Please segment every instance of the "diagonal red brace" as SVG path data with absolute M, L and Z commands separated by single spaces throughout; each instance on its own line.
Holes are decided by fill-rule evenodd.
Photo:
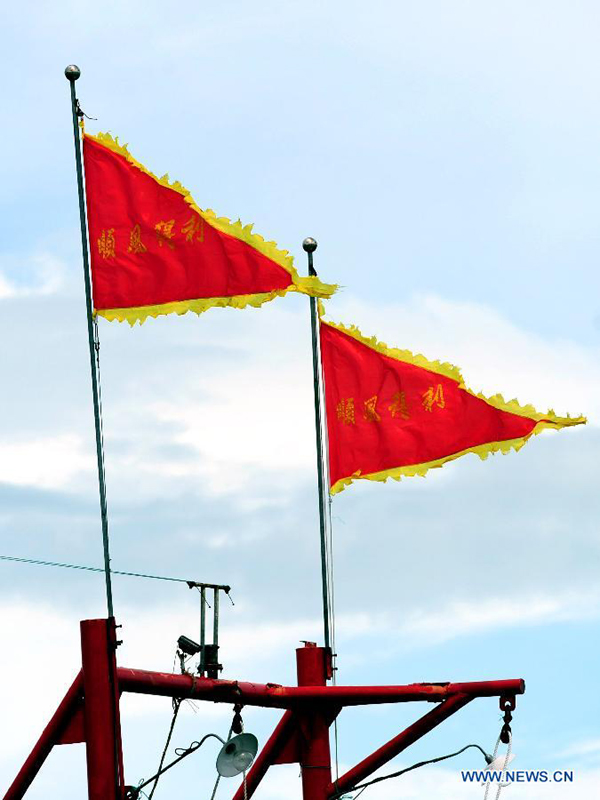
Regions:
M 60 743 L 60 737 L 67 727 L 73 715 L 80 704 L 83 693 L 83 680 L 81 671 L 77 676 L 25 762 L 5 795 L 3 800 L 21 800 L 24 796 L 54 746 Z
M 464 706 L 474 698 L 464 694 L 455 694 L 430 711 L 377 750 L 335 781 L 329 785 L 327 797 L 338 797 L 351 789 L 404 750 Z
M 334 782 L 328 786 L 327 798 L 335 798 L 353 789 L 353 787 L 412 744 L 471 701 L 473 697 L 467 695 L 455 694 L 436 707 L 370 755 Z

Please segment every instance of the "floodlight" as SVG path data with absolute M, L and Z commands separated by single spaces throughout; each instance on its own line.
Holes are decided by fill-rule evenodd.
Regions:
M 216 762 L 216 767 L 220 776 L 225 777 L 233 777 L 241 773 L 246 772 L 253 762 L 258 750 L 258 740 L 253 734 L 247 733 L 243 733 L 233 737 L 223 745 Z

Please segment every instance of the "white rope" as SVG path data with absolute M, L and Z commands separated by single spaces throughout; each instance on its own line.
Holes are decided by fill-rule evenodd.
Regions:
M 502 788 L 504 788 L 509 784 L 502 784 L 502 776 L 509 762 L 512 746 L 512 735 L 509 731 L 509 740 L 504 763 L 500 771 L 500 778 L 497 789 L 495 800 L 499 799 Z M 490 778 L 486 782 L 485 789 L 484 800 L 488 800 L 488 797 L 491 784 L 491 773 Z M 494 761 L 496 760 L 501 740 L 500 735 L 497 740 L 493 754 Z

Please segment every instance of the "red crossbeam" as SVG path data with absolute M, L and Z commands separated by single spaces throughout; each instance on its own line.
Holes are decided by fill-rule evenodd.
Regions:
M 468 694 L 471 698 L 524 694 L 524 680 L 509 680 L 457 683 L 427 683 L 391 686 L 324 686 L 290 687 L 271 684 L 261 684 L 204 678 L 123 668 L 117 668 L 117 676 L 121 691 L 172 697 L 191 698 L 272 708 L 292 709 L 309 702 L 328 703 L 341 706 L 350 706 L 420 701 L 441 702 L 454 695 Z

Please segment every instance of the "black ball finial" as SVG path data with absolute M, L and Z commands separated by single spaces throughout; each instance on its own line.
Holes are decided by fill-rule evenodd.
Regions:
M 65 67 L 65 75 L 67 79 L 71 82 L 75 81 L 81 76 L 81 71 L 77 65 L 72 64 Z
M 302 246 L 305 252 L 310 253 L 314 252 L 317 248 L 318 244 L 316 240 L 312 237 L 308 237 L 303 240 Z

